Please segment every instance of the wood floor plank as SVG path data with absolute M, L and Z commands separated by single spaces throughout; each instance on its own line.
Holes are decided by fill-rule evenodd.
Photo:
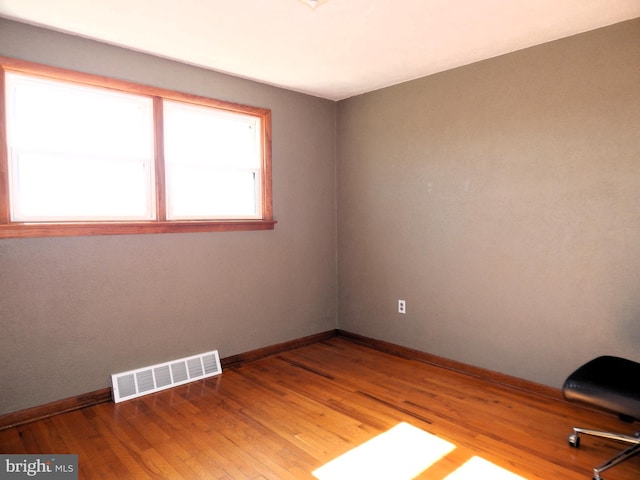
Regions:
M 399 424 L 406 423 L 453 444 L 454 449 L 414 478 L 442 480 L 479 457 L 529 480 L 557 479 L 568 480 L 589 480 L 592 468 L 624 447 L 613 442 L 585 437 L 579 450 L 568 446 L 566 439 L 573 425 L 631 433 L 634 426 L 622 423 L 615 416 L 595 412 L 548 395 L 529 392 L 427 362 L 389 354 L 343 337 L 324 338 L 296 349 L 226 368 L 222 375 L 122 403 L 105 403 L 0 431 L 0 450 L 4 453 L 77 453 L 81 479 L 218 479 L 222 480 L 269 479 L 285 480 L 312 479 L 314 470 L 375 438 L 384 438 L 383 434 Z M 640 457 L 608 471 L 607 480 L 638 480 L 640 470 Z

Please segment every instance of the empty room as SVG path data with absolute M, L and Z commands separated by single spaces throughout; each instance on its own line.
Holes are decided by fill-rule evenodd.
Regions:
M 368 479 L 637 480 L 640 467 L 640 285 L 640 3 L 636 0 L 397 1 L 335 0 L 103 0 L 0 0 L 0 478 L 117 479 Z

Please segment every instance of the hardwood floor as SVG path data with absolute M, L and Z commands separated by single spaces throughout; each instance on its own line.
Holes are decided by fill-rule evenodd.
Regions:
M 105 403 L 0 431 L 0 453 L 78 453 L 81 479 L 313 479 L 314 470 L 403 422 L 453 444 L 452 451 L 430 465 L 415 478 L 426 479 L 485 479 L 481 474 L 462 477 L 461 472 L 475 464 L 469 460 L 477 456 L 526 479 L 590 480 L 592 468 L 624 447 L 614 442 L 584 437 L 580 450 L 569 447 L 566 440 L 573 424 L 607 430 L 632 432 L 634 427 L 605 414 L 597 413 L 549 396 L 532 394 L 416 360 L 398 357 L 358 344 L 347 338 L 338 336 L 310 345 L 224 370 L 223 375 L 119 404 Z M 606 480 L 638 480 L 640 470 L 640 457 L 607 471 Z M 384 452 L 366 462 L 372 464 L 384 460 Z M 355 465 L 360 471 L 370 465 Z M 356 474 L 350 478 L 367 478 Z

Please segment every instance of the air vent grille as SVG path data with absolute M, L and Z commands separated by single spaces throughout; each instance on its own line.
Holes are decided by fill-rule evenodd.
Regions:
M 217 350 L 164 363 L 112 375 L 113 398 L 115 403 L 135 398 L 151 393 L 220 374 L 222 370 Z

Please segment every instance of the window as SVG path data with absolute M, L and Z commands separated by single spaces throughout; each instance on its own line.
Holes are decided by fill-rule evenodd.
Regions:
M 9 176 L 9 199 L 11 220 L 23 222 L 126 220 L 152 220 L 155 215 L 153 188 L 154 158 L 153 123 L 153 106 L 151 98 L 96 88 L 76 85 L 8 72 L 6 76 L 8 168 Z
M 15 237 L 271 229 L 274 225 L 271 202 L 270 110 L 245 106 L 0 57 L 0 120 L 0 166 L 0 237 Z
M 250 116 L 224 112 L 201 106 L 168 101 L 163 104 L 164 119 L 165 170 L 167 185 L 167 218 L 174 220 L 180 219 L 219 218 L 255 218 L 260 216 L 260 154 L 258 133 L 260 129 L 259 119 Z

